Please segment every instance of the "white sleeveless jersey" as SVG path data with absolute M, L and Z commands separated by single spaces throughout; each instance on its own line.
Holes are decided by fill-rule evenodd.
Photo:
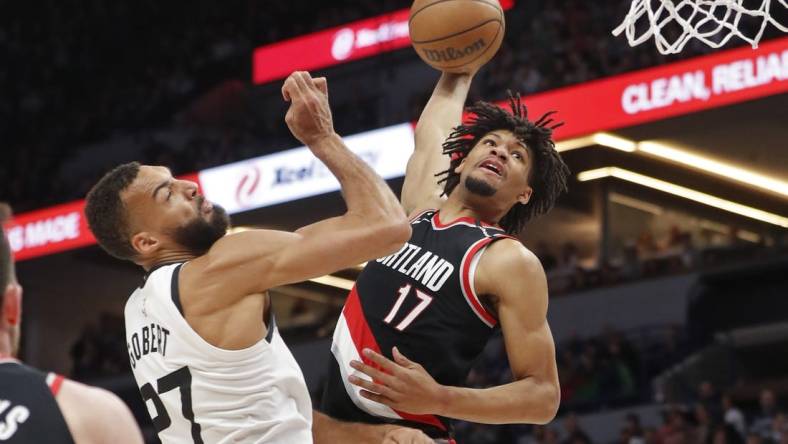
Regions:
M 283 443 L 311 443 L 312 405 L 302 372 L 280 336 L 274 322 L 269 322 L 269 335 L 251 347 L 241 350 L 224 350 L 211 345 L 201 338 L 188 324 L 182 314 L 178 289 L 178 274 L 182 264 L 171 264 L 153 270 L 148 276 L 144 285 L 132 294 L 125 307 L 125 322 L 128 353 L 134 376 L 160 439 L 164 444 L 187 443 Z

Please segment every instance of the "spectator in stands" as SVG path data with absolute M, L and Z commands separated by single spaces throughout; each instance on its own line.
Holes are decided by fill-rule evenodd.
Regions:
M 775 394 L 772 390 L 767 388 L 761 391 L 759 400 L 760 406 L 760 411 L 753 419 L 750 431 L 750 437 L 754 434 L 765 438 L 768 437 L 772 430 L 772 424 L 777 414 L 777 406 Z
M 700 443 L 705 443 L 711 440 L 714 431 L 712 417 L 705 404 L 699 403 L 695 405 L 694 412 L 694 417 L 696 424 L 693 433 L 694 441 Z
M 771 435 L 768 437 L 776 444 L 783 444 L 788 442 L 788 418 L 784 412 L 779 412 L 775 417 L 772 424 L 772 428 Z
M 682 410 L 680 406 L 674 406 L 664 413 L 664 423 L 659 432 L 659 437 L 664 444 L 690 444 L 694 443 L 693 438 L 693 430 L 689 425 L 686 416 L 686 412 Z
M 768 444 L 766 443 L 765 443 L 763 438 L 759 434 L 754 432 L 750 432 L 747 437 L 746 442 L 746 444 Z
M 744 444 L 744 437 L 737 432 L 733 427 L 728 424 L 724 425 L 719 425 L 715 428 L 714 433 L 710 441 L 705 441 L 712 444 Z
M 725 424 L 730 425 L 741 437 L 743 439 L 746 432 L 746 420 L 741 410 L 734 404 L 730 393 L 724 393 L 721 399 Z
M 657 430 L 653 427 L 647 427 L 644 431 L 644 437 L 643 442 L 646 444 L 662 444 L 662 440 L 661 440 Z M 630 444 L 636 444 L 635 442 Z
M 631 412 L 626 415 L 624 427 L 622 429 L 621 433 L 622 437 L 621 444 L 643 444 L 645 441 L 645 434 L 640 422 L 640 418 L 638 414 Z
M 564 419 L 564 429 L 566 434 L 565 438 L 561 442 L 561 444 L 593 444 L 587 433 L 581 428 L 577 416 L 574 412 L 570 412 Z
M 714 385 L 709 381 L 702 381 L 698 387 L 698 403 L 702 404 L 707 414 L 710 415 L 710 422 L 717 423 L 722 422 L 722 411 L 720 399 Z

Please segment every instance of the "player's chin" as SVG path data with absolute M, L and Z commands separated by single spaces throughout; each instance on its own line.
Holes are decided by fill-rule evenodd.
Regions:
M 471 174 L 465 179 L 465 186 L 470 193 L 486 197 L 495 195 L 501 185 L 502 180 L 494 180 L 486 175 Z

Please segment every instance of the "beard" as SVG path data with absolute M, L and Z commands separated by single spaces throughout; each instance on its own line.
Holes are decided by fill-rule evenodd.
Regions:
M 208 251 L 214 243 L 225 235 L 230 223 L 229 218 L 225 210 L 221 206 L 213 205 L 213 211 L 207 220 L 199 216 L 174 230 L 173 235 L 174 240 L 180 245 L 197 255 L 201 255 Z M 198 208 L 201 207 L 202 201 L 200 201 Z
M 489 197 L 494 195 L 498 190 L 485 181 L 468 176 L 465 180 L 464 183 L 465 188 L 471 193 L 484 197 Z

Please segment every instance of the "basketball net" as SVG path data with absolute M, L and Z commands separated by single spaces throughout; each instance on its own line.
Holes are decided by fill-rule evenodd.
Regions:
M 788 32 L 788 23 L 783 24 L 771 16 L 769 7 L 788 9 L 788 0 L 633 0 L 630 9 L 622 23 L 613 31 L 613 35 L 618 36 L 624 31 L 630 46 L 636 46 L 653 37 L 660 54 L 678 54 L 690 40 L 694 38 L 713 48 L 718 48 L 736 36 L 748 42 L 755 49 L 769 22 L 783 32 Z M 754 35 L 747 35 L 740 27 L 742 17 L 750 23 L 760 23 Z M 760 7 L 754 9 L 744 6 L 745 1 L 749 4 L 760 3 Z

